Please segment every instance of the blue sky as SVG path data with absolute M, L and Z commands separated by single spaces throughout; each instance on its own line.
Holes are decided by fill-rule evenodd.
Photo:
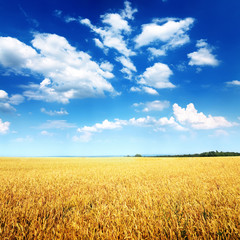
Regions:
M 63 1 L 24 1 L 10 0 L 0 2 L 0 156 L 80 156 L 153 154 L 175 154 L 200 152 L 213 150 L 226 151 L 240 151 L 240 119 L 239 104 L 240 82 L 239 66 L 240 40 L 239 16 L 240 2 L 235 0 L 223 1 L 162 0 L 114 1 L 73 0 Z

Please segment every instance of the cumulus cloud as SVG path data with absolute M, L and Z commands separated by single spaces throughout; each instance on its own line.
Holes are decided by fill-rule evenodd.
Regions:
M 80 20 L 80 23 L 86 26 L 87 26 L 101 38 L 101 40 L 97 39 L 99 38 L 94 38 L 95 43 L 98 47 L 103 48 L 108 48 L 117 50 L 118 53 L 122 54 L 127 57 L 131 56 L 136 54 L 131 50 L 131 49 L 127 47 L 127 43 L 124 38 L 125 35 L 130 33 L 131 32 L 131 28 L 126 19 L 133 19 L 133 13 L 136 12 L 132 10 L 129 2 L 125 4 L 125 9 L 126 10 L 122 11 L 122 14 L 116 13 L 108 13 L 101 16 L 101 20 L 104 26 L 102 27 L 98 27 L 93 25 L 90 20 L 86 18 Z
M 141 75 L 139 80 L 138 83 L 159 89 L 166 88 L 174 88 L 175 86 L 169 80 L 170 76 L 173 74 L 171 70 L 168 66 L 168 65 L 161 63 L 156 63 L 151 67 L 147 68 L 145 72 Z
M 173 117 L 169 119 L 165 117 L 157 119 L 153 117 L 147 116 L 148 117 L 136 118 L 132 118 L 128 120 L 124 120 L 116 119 L 113 121 L 105 120 L 101 123 L 96 123 L 95 125 L 91 126 L 85 126 L 81 128 L 78 128 L 77 131 L 79 135 L 77 135 L 73 137 L 73 141 L 76 141 L 87 142 L 91 140 L 93 135 L 97 133 L 100 133 L 105 130 L 111 130 L 120 129 L 127 126 L 142 127 L 150 127 L 154 129 L 154 131 L 158 131 L 161 130 L 162 132 L 163 127 L 170 127 L 174 129 L 179 131 L 183 131 L 186 130 L 186 129 L 177 123 Z
M 189 59 L 190 57 L 189 65 L 194 66 L 194 65 L 199 66 L 215 66 L 219 65 L 219 61 L 217 60 L 216 56 L 212 54 L 212 49 L 204 39 L 198 40 L 196 46 L 198 49 L 197 51 L 190 53 L 187 55 Z
M 97 38 L 92 39 L 94 40 L 96 46 L 102 49 L 105 49 L 104 44 Z
M 233 81 L 225 82 L 229 85 L 234 86 L 240 86 L 240 81 L 236 80 L 234 80 Z
M 7 99 L 8 97 L 8 93 L 3 90 L 0 90 L 0 99 L 2 100 L 3 99 Z
M 141 92 L 141 89 L 138 87 L 133 86 L 133 87 L 130 88 L 130 91 L 133 92 Z
M 12 94 L 11 97 L 8 98 L 9 105 L 10 104 L 15 105 L 19 105 L 20 104 L 24 101 L 24 97 L 22 95 L 18 94 Z
M 110 13 L 102 16 L 102 22 L 110 26 L 111 30 L 117 33 L 122 31 L 126 32 L 130 32 L 131 30 L 131 29 L 128 23 L 120 14 L 114 13 Z
M 115 121 L 113 122 L 109 121 L 106 119 L 101 123 L 97 123 L 93 126 L 92 127 L 88 127 L 86 126 L 82 128 L 78 128 L 77 131 L 80 132 L 86 132 L 84 131 L 91 132 L 100 132 L 104 130 L 109 130 L 115 129 L 123 127 L 122 126 L 127 124 L 127 122 L 123 120 L 115 119 Z
M 68 115 L 69 113 L 63 108 L 62 107 L 59 111 L 55 110 L 54 111 L 52 110 L 47 111 L 45 108 L 41 108 L 41 112 L 46 114 L 50 116 L 57 116 Z
M 116 32 L 114 32 L 114 30 L 110 28 L 110 29 L 111 30 L 107 29 L 98 28 L 91 24 L 90 20 L 86 19 L 84 19 L 80 22 L 85 25 L 86 25 L 91 28 L 91 30 L 95 32 L 100 35 L 102 41 L 101 41 L 103 45 L 104 46 L 108 48 L 112 48 L 116 50 L 120 53 L 126 56 L 129 56 L 134 55 L 134 52 L 128 48 L 126 43 L 124 39 L 120 33 Z M 98 42 L 98 46 L 102 45 L 100 43 L 99 45 L 100 40 Z
M 184 45 L 185 43 L 189 42 L 189 35 L 188 37 L 187 32 L 191 27 L 195 19 L 191 18 L 187 18 L 182 20 L 180 20 L 168 18 L 166 19 L 155 19 L 155 22 L 149 24 L 145 24 L 142 26 L 142 30 L 141 34 L 138 35 L 135 40 L 137 49 L 141 47 L 146 46 L 155 42 L 160 42 L 165 43 L 164 49 L 165 48 L 173 48 Z
M 155 130 L 153 131 L 161 131 L 166 130 L 162 127 L 170 127 L 178 131 L 185 131 L 186 129 L 177 123 L 173 117 L 170 117 L 169 119 L 166 117 L 164 117 L 157 119 L 154 117 L 146 116 L 148 117 L 137 118 L 133 118 L 129 120 L 129 124 L 134 126 L 143 127 L 151 127 Z
M 36 51 L 31 47 L 23 43 L 17 39 L 9 37 L 0 37 L 0 62 L 4 67 L 12 69 L 18 72 L 23 68 L 27 68 L 32 64 L 32 60 L 38 55 Z
M 124 2 L 125 8 L 126 9 L 122 10 L 121 15 L 123 18 L 128 18 L 126 19 L 134 20 L 134 15 L 138 10 L 134 8 L 134 10 L 131 6 L 131 3 L 128 1 L 126 1 Z
M 239 124 L 230 122 L 225 119 L 226 118 L 220 116 L 214 117 L 210 115 L 207 116 L 202 113 L 197 111 L 192 103 L 188 104 L 186 108 L 181 108 L 176 102 L 173 106 L 173 115 L 169 118 L 165 117 L 158 118 L 149 116 L 137 118 L 132 118 L 128 120 L 124 120 L 116 119 L 113 121 L 105 120 L 101 123 L 97 123 L 92 126 L 86 126 L 77 129 L 78 135 L 74 136 L 73 139 L 75 141 L 80 141 L 87 142 L 91 140 L 94 134 L 100 133 L 106 130 L 110 130 L 119 129 L 130 126 L 135 127 L 152 128 L 154 132 L 162 131 L 166 131 L 166 127 L 178 131 L 188 131 L 190 128 L 199 130 L 210 129 L 215 129 L 215 134 L 227 136 L 227 132 L 221 128 L 233 127 Z M 152 101 L 154 102 L 140 103 L 136 103 L 132 105 L 135 107 L 141 107 L 144 112 L 155 111 L 161 111 L 165 108 L 169 107 L 169 101 Z
M 122 65 L 131 71 L 135 71 L 135 72 L 137 71 L 136 68 L 130 59 L 123 56 L 119 57 L 117 57 L 116 60 L 122 63 Z
M 66 23 L 75 22 L 79 20 L 75 18 L 70 16 L 66 16 L 64 19 Z
M 107 119 L 100 123 L 96 123 L 95 125 L 91 126 L 86 126 L 77 129 L 77 132 L 80 133 L 80 136 L 75 136 L 73 137 L 73 141 L 77 141 L 86 142 L 90 141 L 93 134 L 98 132 L 98 133 L 103 131 L 106 130 L 110 130 L 122 128 L 122 126 L 127 125 L 127 121 L 123 120 L 115 119 L 115 121 L 108 121 Z
M 17 110 L 11 105 L 17 105 L 21 104 L 24 100 L 24 97 L 22 95 L 16 94 L 11 95 L 11 97 L 9 97 L 7 92 L 3 90 L 0 90 L 0 111 L 5 112 L 13 112 Z
M 106 13 L 101 16 L 101 22 L 100 26 L 95 25 L 87 18 L 79 18 L 79 23 L 90 28 L 97 37 L 93 38 L 94 41 L 97 47 L 102 48 L 106 55 L 109 49 L 116 50 L 117 57 L 115 57 L 115 60 L 121 63 L 123 67 L 121 71 L 127 79 L 132 79 L 137 72 L 136 66 L 130 58 L 140 52 L 139 48 L 153 44 L 153 47 L 149 47 L 148 50 L 151 56 L 148 60 L 152 60 L 154 57 L 165 56 L 168 50 L 181 46 L 190 41 L 188 33 L 194 23 L 194 19 L 189 17 L 184 19 L 170 18 L 154 19 L 152 23 L 142 25 L 142 32 L 136 37 L 132 36 L 132 29 L 129 21 L 134 19 L 134 14 L 138 10 L 132 8 L 130 2 L 126 1 L 124 2 L 125 7 L 123 11 L 112 13 Z M 175 86 L 169 82 L 164 82 L 160 88 L 167 88 Z M 156 48 L 156 44 L 160 44 L 160 46 Z M 149 85 L 145 87 L 154 87 Z M 157 94 L 155 90 L 154 94 Z
M 158 49 L 151 47 L 149 48 L 148 49 L 148 50 L 151 54 L 153 57 L 165 56 L 166 55 L 166 51 L 163 49 Z
M 139 86 L 141 87 L 131 87 L 130 90 L 132 92 L 139 92 L 146 93 L 152 95 L 159 95 L 159 93 L 154 89 L 149 87 L 143 86 Z
M 151 95 L 159 95 L 159 93 L 154 89 L 150 87 L 143 86 L 142 89 L 145 93 L 147 93 Z
M 0 102 L 0 111 L 6 113 L 14 112 L 17 110 L 7 102 Z
M 35 74 L 37 73 L 45 78 L 40 84 L 34 83 L 24 87 L 27 89 L 24 94 L 28 99 L 42 100 L 51 102 L 55 101 L 64 103 L 68 103 L 70 99 L 103 96 L 108 92 L 112 94 L 117 94 L 109 81 L 109 80 L 115 76 L 109 71 L 105 70 L 97 63 L 91 60 L 91 56 L 85 52 L 77 51 L 75 47 L 71 46 L 65 38 L 54 34 L 35 34 L 32 44 L 34 48 L 25 44 L 14 38 L 7 37 L 7 38 L 0 37 L 0 63 L 5 67 L 10 68 L 18 73 L 24 71 L 29 71 Z M 35 49 L 37 49 L 39 53 L 37 53 Z
M 100 66 L 101 69 L 105 71 L 112 72 L 114 67 L 114 65 L 107 61 L 103 62 L 102 62 Z
M 10 122 L 6 121 L 7 122 L 3 122 L 1 118 L 0 120 L 0 134 L 6 134 L 8 131 L 10 126 Z
M 189 103 L 186 108 L 181 108 L 178 104 L 174 104 L 173 107 L 173 112 L 175 116 L 177 121 L 181 124 L 186 125 L 188 125 L 194 129 L 213 129 L 227 127 L 231 127 L 236 125 L 236 123 L 234 123 L 227 121 L 224 117 L 220 116 L 216 116 L 216 117 L 210 115 L 206 116 L 202 112 L 198 113 L 198 112 L 195 108 L 193 103 Z
M 164 109 L 169 107 L 170 105 L 169 101 L 163 101 L 155 100 L 155 101 L 143 103 L 136 103 L 132 105 L 135 107 L 141 107 L 143 112 L 158 111 L 162 111 Z
M 117 56 L 116 61 L 120 62 L 123 66 L 124 66 L 122 70 L 120 71 L 126 74 L 128 79 L 130 79 L 131 81 L 132 77 L 132 72 L 136 72 L 137 70 L 135 66 L 131 60 L 130 59 L 130 58 L 122 56 L 118 57 Z
M 124 66 L 121 72 L 125 74 L 127 79 L 132 79 L 133 72 L 136 72 L 136 68 L 130 58 L 132 56 L 137 54 L 128 46 L 129 40 L 129 35 L 132 31 L 132 30 L 129 24 L 129 20 L 134 20 L 134 13 L 138 11 L 132 8 L 130 2 L 126 1 L 124 4 L 126 8 L 119 13 L 107 13 L 101 16 L 102 27 L 98 27 L 92 24 L 90 20 L 86 18 L 84 19 L 80 19 L 80 23 L 84 25 L 89 27 L 98 37 L 93 39 L 97 47 L 103 49 L 104 53 L 107 54 L 109 49 L 112 49 L 118 51 L 116 52 L 119 56 L 114 59 L 119 62 Z

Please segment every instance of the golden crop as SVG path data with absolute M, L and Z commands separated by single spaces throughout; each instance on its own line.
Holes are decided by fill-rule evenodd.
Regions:
M 217 158 L 0 158 L 0 239 L 107 239 L 111 240 L 118 239 L 240 239 L 240 157 L 219 157 Z

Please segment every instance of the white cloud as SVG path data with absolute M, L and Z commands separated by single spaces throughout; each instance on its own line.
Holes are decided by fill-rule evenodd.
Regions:
M 7 122 L 3 122 L 1 118 L 0 120 L 0 134 L 6 134 L 8 131 L 10 126 L 10 122 L 6 121 Z
M 3 112 L 7 113 L 11 112 L 15 112 L 17 110 L 7 102 L 0 102 L 0 111 Z
M 93 133 L 101 132 L 105 130 L 110 130 L 122 128 L 122 126 L 127 125 L 127 121 L 123 120 L 115 119 L 115 121 L 111 122 L 106 119 L 101 123 L 96 123 L 95 125 L 91 126 L 86 126 L 77 129 L 77 132 L 80 133 L 80 136 L 75 136 L 73 137 L 73 141 L 76 141 L 87 142 L 91 140 Z
M 186 131 L 187 129 L 179 124 L 179 123 L 176 122 L 174 117 L 170 117 L 169 119 L 165 117 L 163 117 L 158 120 L 158 124 L 161 126 L 169 126 L 178 131 Z
M 208 65 L 213 66 L 217 66 L 219 63 L 217 59 L 216 59 L 214 55 L 212 55 L 208 48 L 201 48 L 196 52 L 190 53 L 188 54 L 188 58 L 190 58 L 189 65 L 194 66 L 192 65 L 203 66 Z
M 0 90 L 0 99 L 7 99 L 8 97 L 8 93 L 3 90 Z
M 140 80 L 137 82 L 140 84 L 142 84 L 159 89 L 164 88 L 172 88 L 176 87 L 169 81 L 170 76 L 173 74 L 168 65 L 161 63 L 156 63 L 151 67 L 147 68 L 145 72 L 140 76 Z
M 189 129 L 185 127 L 190 127 L 194 129 L 217 129 L 214 134 L 223 135 L 227 136 L 227 132 L 223 130 L 218 128 L 230 127 L 238 125 L 237 123 L 233 123 L 229 122 L 223 117 L 218 117 L 206 116 L 202 113 L 198 113 L 193 104 L 191 103 L 185 108 L 187 109 L 182 108 L 177 104 L 173 104 L 173 113 L 175 117 L 169 117 L 171 118 L 163 117 L 158 119 L 154 117 L 149 116 L 138 118 L 132 118 L 128 120 L 124 120 L 116 119 L 112 122 L 106 119 L 101 123 L 97 123 L 92 126 L 86 126 L 77 129 L 78 135 L 73 137 L 73 141 L 78 141 L 87 142 L 91 140 L 93 135 L 97 133 L 100 133 L 105 130 L 109 130 L 120 129 L 127 126 L 144 127 L 149 127 L 156 131 L 166 131 L 165 127 L 169 127 L 178 131 L 185 131 Z M 132 106 L 137 107 L 142 107 L 144 112 L 155 111 L 160 111 L 170 106 L 168 101 L 152 101 L 154 102 L 140 103 L 136 103 Z
M 129 35 L 132 30 L 130 26 L 128 21 L 134 19 L 133 14 L 138 11 L 132 8 L 130 2 L 124 1 L 125 8 L 118 13 L 108 13 L 101 15 L 101 20 L 102 26 L 99 27 L 92 24 L 90 20 L 86 18 L 85 19 L 79 18 L 79 23 L 84 25 L 90 28 L 99 38 L 93 38 L 95 45 L 103 50 L 106 55 L 108 54 L 108 50 L 111 49 L 116 50 L 118 55 L 115 60 L 121 63 L 123 67 L 121 71 L 127 79 L 132 79 L 133 73 L 131 72 L 137 72 L 136 68 L 130 58 L 130 56 L 137 55 L 132 49 L 128 47 L 129 39 Z
M 42 130 L 40 134 L 44 136 L 53 136 L 54 134 L 45 130 L 43 130 L 43 132 Z
M 158 49 L 154 48 L 150 47 L 152 48 L 148 48 L 148 50 L 152 55 L 153 56 L 155 57 L 164 56 L 166 55 L 166 51 L 162 49 Z
M 236 80 L 232 80 L 234 81 L 226 82 L 228 85 L 236 86 L 240 86 L 240 81 Z
M 128 49 L 127 45 L 124 39 L 121 31 L 119 31 L 119 29 L 114 26 L 108 26 L 103 28 L 99 27 L 99 28 L 91 24 L 90 20 L 88 19 L 83 19 L 79 21 L 81 22 L 80 23 L 87 26 L 94 32 L 99 35 L 102 41 L 101 42 L 105 47 L 112 48 L 116 50 L 121 54 L 126 55 L 124 56 L 128 57 L 135 54 L 132 50 Z M 108 14 L 103 16 L 103 21 L 107 16 Z M 101 45 L 100 43 L 99 45 L 100 39 L 97 43 L 100 48 Z M 96 43 L 96 39 L 95 42 Z
M 13 112 L 17 110 L 11 105 L 17 105 L 21 104 L 24 100 L 24 97 L 22 95 L 16 94 L 11 95 L 11 97 L 9 97 L 7 92 L 3 90 L 0 90 L 0 111 L 5 112 Z
M 139 86 L 141 87 L 131 87 L 130 90 L 132 92 L 143 92 L 147 93 L 151 95 L 159 95 L 157 91 L 154 89 L 149 87 L 143 86 Z
M 128 79 L 130 79 L 131 81 L 132 77 L 132 72 L 136 72 L 137 71 L 136 68 L 130 59 L 126 57 L 122 56 L 121 57 L 117 57 L 116 60 L 117 61 L 119 62 L 124 66 L 122 70 L 121 71 L 121 72 L 126 74 Z
M 193 104 L 191 102 L 186 109 L 182 108 L 177 104 L 173 104 L 173 113 L 175 117 L 171 116 L 170 118 L 165 117 L 157 118 L 149 116 L 138 118 L 132 118 L 128 120 L 124 120 L 116 119 L 113 121 L 105 120 L 101 123 L 97 123 L 92 126 L 86 126 L 77 129 L 78 135 L 73 137 L 73 141 L 79 141 L 86 142 L 90 141 L 95 134 L 103 132 L 105 130 L 111 130 L 120 129 L 124 127 L 131 127 L 152 128 L 154 132 L 162 131 L 166 131 L 167 128 L 173 129 L 177 131 L 188 131 L 190 127 L 194 129 L 216 129 L 215 134 L 222 135 L 227 135 L 226 131 L 222 130 L 222 128 L 227 127 L 232 127 L 238 125 L 237 123 L 233 123 L 229 122 L 223 117 L 212 117 L 210 114 L 207 118 L 203 113 L 198 113 Z M 167 101 L 159 102 L 161 101 L 152 101 L 154 102 L 140 103 L 136 103 L 132 105 L 135 107 L 142 107 L 144 112 L 155 111 L 160 111 L 169 106 L 169 102 Z
M 137 12 L 139 10 L 135 9 L 132 9 L 131 4 L 129 1 L 126 1 L 124 2 L 125 8 L 121 13 L 121 15 L 124 19 L 125 18 L 132 20 L 134 19 L 134 18 L 133 14 Z
M 105 71 L 112 72 L 114 67 L 114 65 L 107 61 L 103 62 L 102 62 L 100 66 L 101 69 Z
M 196 47 L 200 48 L 204 47 L 202 48 L 208 47 L 208 44 L 206 39 L 201 39 L 197 41 L 196 46 Z
M 111 72 L 102 69 L 99 64 L 91 60 L 91 56 L 88 54 L 81 51 L 77 51 L 73 46 L 71 46 L 65 38 L 54 34 L 35 34 L 32 44 L 40 53 L 37 53 L 36 50 L 14 38 L 0 38 L 0 63 L 5 67 L 10 68 L 18 73 L 24 71 L 26 71 L 39 74 L 45 78 L 40 85 L 35 83 L 25 86 L 28 90 L 23 94 L 30 99 L 50 101 L 55 101 L 64 103 L 68 103 L 70 99 L 77 98 L 104 96 L 106 91 L 114 95 L 116 93 L 108 79 L 115 77 Z
M 196 47 L 199 48 L 198 51 L 193 52 L 188 54 L 188 58 L 190 58 L 189 65 L 194 66 L 194 65 L 199 66 L 215 66 L 219 65 L 219 61 L 217 60 L 215 55 L 212 54 L 212 48 L 207 44 L 206 40 L 202 39 L 197 41 Z
M 94 40 L 96 46 L 102 49 L 106 49 L 105 48 L 103 44 L 98 38 L 94 38 L 93 40 Z
M 179 21 L 175 19 L 164 19 L 165 22 L 161 25 L 158 25 L 163 22 L 160 18 L 160 20 L 155 20 L 155 22 L 154 23 L 146 24 L 142 26 L 142 33 L 136 37 L 135 41 L 136 43 L 136 47 L 139 48 L 150 44 L 156 42 L 162 42 L 168 44 L 164 47 L 171 48 L 173 48 L 179 46 L 181 46 L 186 43 L 189 42 L 189 37 L 186 33 L 191 27 L 195 19 L 191 18 L 185 18 L 187 19 L 179 20 Z
M 144 112 L 155 111 L 161 111 L 166 108 L 168 108 L 170 104 L 169 101 L 162 101 L 156 100 L 151 102 L 147 102 L 146 101 L 145 106 L 143 110 Z
M 156 124 L 157 120 L 153 117 L 148 116 L 146 117 L 137 118 L 133 118 L 129 119 L 128 124 L 129 122 L 129 125 L 141 127 L 147 127 L 154 126 Z
M 123 56 L 119 57 L 117 57 L 116 60 L 120 62 L 121 62 L 122 65 L 131 71 L 137 72 L 135 71 L 137 71 L 136 68 L 130 59 Z
M 113 31 L 117 33 L 123 31 L 128 32 L 132 31 L 131 30 L 130 26 L 129 26 L 127 21 L 122 18 L 122 16 L 116 13 L 112 13 L 110 14 L 106 14 L 102 16 L 102 22 L 109 25 Z
M 79 20 L 75 18 L 70 16 L 66 16 L 64 19 L 66 23 L 75 22 Z
M 141 88 L 137 87 L 131 87 L 130 90 L 132 92 L 141 92 Z
M 80 136 L 76 136 L 76 135 L 72 137 L 72 140 L 75 142 L 88 142 L 92 139 L 92 135 L 94 135 L 90 132 L 86 132 L 82 133 Z
M 63 129 L 61 130 L 68 128 L 75 128 L 76 126 L 75 124 L 71 123 L 69 123 L 65 120 L 47 120 L 47 122 L 42 124 L 37 128 L 44 129 Z
M 100 132 L 104 130 L 109 130 L 115 129 L 123 127 L 122 126 L 127 124 L 127 122 L 123 120 L 115 119 L 115 121 L 113 122 L 111 122 L 106 119 L 101 123 L 97 123 L 93 126 L 92 127 L 88 127 L 86 126 L 82 128 L 78 128 L 77 131 L 80 132 Z
M 68 115 L 69 113 L 63 108 L 61 108 L 58 112 L 57 110 L 51 111 L 53 110 L 48 111 L 44 108 L 41 108 L 41 112 L 46 114 L 50 116 L 57 116 Z
M 44 82 L 46 79 L 39 84 L 34 84 L 32 83 L 27 86 L 22 86 L 27 90 L 22 94 L 30 100 L 39 100 L 49 102 L 60 102 L 64 104 L 65 104 L 69 103 L 69 99 L 73 98 L 74 92 L 74 90 L 72 89 L 65 92 L 57 91 L 56 90 L 53 86 L 52 82 L 50 82 L 51 86 L 46 85 Z M 83 98 L 88 96 L 84 94 Z
M 182 63 L 179 63 L 176 67 L 178 71 L 183 72 L 187 69 L 186 63 L 184 62 L 180 62 Z
M 164 117 L 157 119 L 153 117 L 148 116 L 146 117 L 139 118 L 137 119 L 133 118 L 129 120 L 129 125 L 141 127 L 151 127 L 155 130 L 153 131 L 161 131 L 165 130 L 164 127 L 170 127 L 178 131 L 185 131 L 186 129 L 177 123 L 173 117 L 168 118 Z
M 135 55 L 135 52 L 128 48 L 128 43 L 125 39 L 126 35 L 128 37 L 132 30 L 127 20 L 134 20 L 133 14 L 138 10 L 131 8 L 131 3 L 125 0 L 125 9 L 118 13 L 108 13 L 101 16 L 101 20 L 104 27 L 98 27 L 93 25 L 90 20 L 86 18 L 79 21 L 82 24 L 87 26 L 101 38 L 94 38 L 95 44 L 106 52 L 106 48 L 109 48 L 117 50 L 117 52 L 126 57 L 129 57 Z
M 36 57 L 37 57 L 37 52 L 31 47 L 25 44 L 14 38 L 8 37 L 0 37 L 0 62 L 4 67 L 14 69 L 12 70 L 18 71 L 22 68 L 27 68 L 32 64 L 32 60 Z
M 132 71 L 125 67 L 123 67 L 120 71 L 124 74 L 124 78 L 131 80 L 132 80 L 133 75 Z
M 142 107 L 143 108 L 142 110 L 143 112 L 156 111 L 162 111 L 164 109 L 169 107 L 170 105 L 169 101 L 163 101 L 155 100 L 155 101 L 143 103 L 136 103 L 132 106 L 138 107 Z
M 202 112 L 198 113 L 194 106 L 195 105 L 191 103 L 187 105 L 186 110 L 185 108 L 181 108 L 178 104 L 174 104 L 173 107 L 173 112 L 178 122 L 184 125 L 189 125 L 194 129 L 211 129 L 227 127 L 231 127 L 237 125 L 236 123 L 232 123 L 228 121 L 223 117 L 219 116 L 214 117 L 210 115 L 206 116 Z
M 177 123 L 173 117 L 169 119 L 165 117 L 157 119 L 153 117 L 147 116 L 148 117 L 136 118 L 132 118 L 128 120 L 124 120 L 116 119 L 112 122 L 106 119 L 101 123 L 96 123 L 95 125 L 91 126 L 85 126 L 81 128 L 78 128 L 77 131 L 80 135 L 75 136 L 72 138 L 74 142 L 75 141 L 87 142 L 91 140 L 93 135 L 97 133 L 100 133 L 105 130 L 111 130 L 120 129 L 124 127 L 125 126 L 146 127 L 150 127 L 154 129 L 154 131 L 158 131 L 161 130 L 162 132 L 163 127 L 170 127 L 178 131 L 185 131 L 186 129 Z
M 149 87 L 143 86 L 142 89 L 145 93 L 147 93 L 151 95 L 159 95 L 159 93 L 154 89 Z
M 19 105 L 20 104 L 24 101 L 24 97 L 22 95 L 18 94 L 14 94 L 10 96 L 8 100 L 9 104 L 15 105 Z
M 112 122 L 107 120 L 107 119 L 100 123 L 96 123 L 95 125 L 91 126 L 85 126 L 81 128 L 79 128 L 78 127 L 77 132 L 81 134 L 79 136 L 75 136 L 73 137 L 73 141 L 76 141 L 87 142 L 91 140 L 93 134 L 95 133 L 99 133 L 105 130 L 110 130 L 122 128 L 122 126 L 127 125 L 127 121 L 116 119 Z

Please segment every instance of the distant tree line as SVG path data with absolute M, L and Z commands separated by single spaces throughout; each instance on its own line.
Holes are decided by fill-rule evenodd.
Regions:
M 165 155 L 164 157 L 207 157 L 228 156 L 240 156 L 240 153 L 236 152 L 230 152 L 214 151 L 210 151 L 208 152 L 207 152 L 192 154 L 175 155 Z M 162 158 L 163 156 L 163 155 L 161 156 Z M 156 156 L 159 157 L 160 157 L 160 156 Z
M 240 156 L 240 153 L 236 152 L 231 152 L 215 151 L 210 151 L 208 152 L 199 153 L 191 154 L 187 154 L 171 155 L 163 155 L 147 156 L 148 157 L 212 157 L 229 156 Z M 134 157 L 146 157 L 146 156 L 139 154 L 135 154 Z M 125 156 L 128 157 L 132 157 L 129 155 Z

